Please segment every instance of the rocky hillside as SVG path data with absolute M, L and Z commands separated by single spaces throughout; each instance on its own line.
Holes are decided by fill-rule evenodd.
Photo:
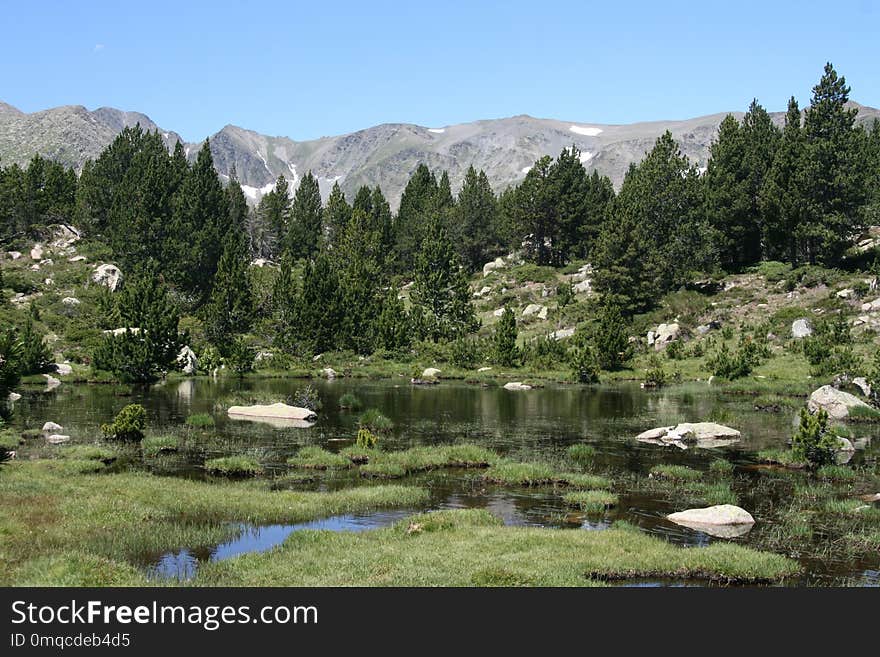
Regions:
M 669 129 L 684 151 L 699 166 L 704 166 L 708 155 L 708 147 L 725 112 L 681 121 L 662 121 L 624 125 L 607 125 L 534 118 L 526 115 L 447 126 L 424 127 L 410 124 L 384 124 L 349 134 L 306 141 L 268 136 L 230 125 L 210 137 L 218 173 L 227 177 L 234 167 L 247 195 L 254 202 L 269 189 L 280 174 L 295 182 L 309 169 L 318 177 L 324 197 L 337 180 L 350 198 L 361 184 L 380 185 L 394 208 L 397 204 L 403 188 L 419 162 L 449 172 L 453 189 L 458 189 L 469 166 L 485 170 L 497 192 L 522 179 L 535 160 L 544 155 L 557 156 L 561 149 L 575 143 L 587 168 L 609 176 L 619 186 L 630 163 L 640 160 L 662 132 Z M 25 164 L 35 153 L 78 167 L 88 158 L 95 157 L 123 127 L 138 123 L 150 130 L 160 130 L 170 149 L 181 137 L 158 126 L 143 114 L 102 107 L 92 112 L 81 106 L 68 106 L 27 114 L 0 102 L 0 160 Z M 861 122 L 880 117 L 880 110 L 857 105 Z M 194 158 L 200 144 L 186 144 L 187 153 Z M 778 112 L 773 118 L 781 125 L 784 115 Z

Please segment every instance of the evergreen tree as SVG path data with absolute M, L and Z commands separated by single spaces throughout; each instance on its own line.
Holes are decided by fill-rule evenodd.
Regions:
M 19 337 L 20 350 L 18 360 L 18 371 L 23 375 L 41 374 L 52 371 L 54 367 L 52 354 L 44 342 L 44 338 L 35 329 L 33 317 L 29 315 Z
M 331 245 L 335 246 L 338 240 L 344 231 L 351 217 L 352 209 L 347 202 L 345 196 L 337 182 L 335 182 L 330 194 L 325 208 L 323 214 L 325 225 L 326 242 Z M 369 190 L 367 187 L 367 193 L 369 196 Z
M 128 382 L 150 382 L 156 380 L 160 374 L 173 368 L 184 338 L 178 333 L 179 311 L 169 297 L 167 290 L 154 269 L 148 269 L 127 283 L 118 297 L 117 311 L 127 330 L 119 334 L 108 334 L 93 355 L 94 368 L 113 372 L 122 380 Z
M 573 250 L 572 255 L 580 258 L 591 259 L 600 234 L 609 216 L 615 196 L 614 190 L 611 180 L 606 176 L 601 176 L 595 169 L 588 178 L 584 208 L 584 217 L 581 224 L 579 240 Z
M 416 259 L 412 300 L 424 314 L 427 325 L 427 334 L 432 340 L 455 339 L 475 330 L 479 324 L 470 301 L 470 294 L 466 272 L 460 267 L 452 245 L 445 228 L 436 219 L 430 226 Z
M 322 251 L 315 258 L 305 263 L 301 286 L 297 287 L 293 281 L 290 260 L 286 258 L 276 285 L 275 303 L 278 322 L 278 340 L 282 347 L 291 352 L 301 354 L 320 353 L 338 348 L 340 344 L 339 329 L 345 313 L 338 277 L 329 256 Z
M 612 303 L 606 301 L 602 307 L 598 319 L 598 324 L 593 334 L 593 342 L 596 348 L 597 361 L 601 368 L 607 370 L 616 370 L 622 367 L 625 362 L 629 360 L 631 353 L 626 327 L 619 309 Z
M 19 361 L 21 354 L 21 344 L 14 330 L 9 328 L 0 330 L 0 423 L 9 417 L 10 413 L 8 402 L 9 393 L 19 384 L 21 373 L 19 367 Z
M 550 170 L 550 179 L 551 193 L 554 201 L 551 258 L 552 264 L 559 266 L 564 265 L 575 254 L 582 250 L 581 240 L 584 235 L 588 211 L 588 201 L 589 179 L 580 159 L 581 155 L 576 146 L 563 149 Z
M 437 208 L 438 185 L 434 175 L 425 164 L 419 164 L 403 191 L 395 225 L 396 246 L 395 251 L 396 264 L 400 271 L 406 272 L 411 271 L 414 265 L 417 253 L 423 241 L 429 226 L 435 219 L 434 212 Z
M 455 220 L 451 227 L 459 258 L 469 272 L 478 271 L 487 260 L 496 243 L 494 232 L 496 222 L 497 202 L 485 172 L 479 171 L 479 175 L 471 165 L 466 173 L 455 210 Z
M 289 184 L 282 174 L 276 181 L 275 187 L 262 197 L 249 223 L 248 232 L 250 238 L 251 252 L 257 257 L 268 259 L 275 259 L 281 255 L 281 246 L 282 236 L 286 234 L 288 226 L 291 220 L 291 202 Z
M 493 336 L 492 354 L 493 362 L 499 365 L 509 367 L 514 365 L 518 362 L 520 354 L 516 344 L 517 336 L 516 318 L 514 313 L 510 308 L 506 307 L 495 329 Z
M 377 347 L 393 352 L 398 352 L 410 345 L 413 337 L 413 330 L 404 306 L 403 301 L 399 299 L 397 294 L 392 288 L 386 294 L 382 300 L 380 313 L 375 325 L 375 339 Z
M 248 270 L 249 260 L 245 235 L 240 229 L 229 229 L 226 235 L 215 279 L 209 300 L 203 309 L 206 338 L 224 355 L 234 335 L 246 332 L 254 321 L 254 296 Z
M 228 201 L 214 167 L 209 141 L 207 139 L 199 151 L 196 161 L 181 184 L 173 200 L 173 229 L 179 245 L 179 263 L 174 274 L 180 287 L 198 306 L 207 300 L 216 272 L 224 237 L 229 227 L 230 217 Z
M 551 178 L 552 159 L 547 155 L 538 160 L 528 172 L 524 180 L 516 189 L 512 209 L 513 215 L 512 222 L 520 239 L 526 239 L 525 257 L 539 265 L 549 265 L 553 263 L 552 243 L 556 233 L 555 197 Z
M 771 165 L 759 194 L 759 205 L 763 221 L 763 238 L 766 258 L 796 263 L 799 258 L 798 252 L 797 231 L 805 217 L 805 201 L 802 190 L 802 177 L 803 161 L 806 156 L 804 135 L 801 123 L 801 113 L 796 100 L 793 96 L 789 101 L 783 131 Z
M 322 204 L 318 182 L 310 170 L 302 179 L 293 199 L 289 224 L 285 240 L 285 251 L 294 259 L 313 257 L 318 251 L 321 242 L 322 226 Z
M 838 76 L 832 65 L 828 63 L 818 84 L 814 87 L 810 106 L 805 113 L 804 130 L 806 148 L 803 166 L 806 220 L 799 228 L 798 234 L 806 259 L 811 263 L 819 261 L 830 266 L 838 264 L 846 250 L 863 229 L 861 207 L 865 200 L 864 170 L 858 132 L 855 128 L 856 108 L 847 108 L 850 88 L 846 84 L 845 78 Z

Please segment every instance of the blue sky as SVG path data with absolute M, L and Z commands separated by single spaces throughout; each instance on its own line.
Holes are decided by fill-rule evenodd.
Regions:
M 68 103 L 143 111 L 164 128 L 176 130 L 188 140 L 200 140 L 230 122 L 265 133 L 303 139 L 348 132 L 383 122 L 409 122 L 432 126 L 520 114 L 596 123 L 682 118 L 721 111 L 743 110 L 755 95 L 769 110 L 783 110 L 790 94 L 805 102 L 829 59 L 853 88 L 853 100 L 880 107 L 880 0 L 689 2 L 556 2 L 552 0 L 472 2 L 258 2 L 92 2 L 5 2 L 0 47 L 0 99 L 28 112 Z

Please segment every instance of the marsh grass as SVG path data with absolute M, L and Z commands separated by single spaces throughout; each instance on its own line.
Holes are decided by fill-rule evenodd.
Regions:
M 323 470 L 332 469 L 341 469 L 353 467 L 353 461 L 344 455 L 331 452 L 318 446 L 308 446 L 300 449 L 295 456 L 291 457 L 287 460 L 288 465 L 298 468 Z
M 342 409 L 352 411 L 359 411 L 363 406 L 362 402 L 357 396 L 352 393 L 345 393 L 339 397 L 339 407 Z
M 596 454 L 596 450 L 592 445 L 582 444 L 574 444 L 569 447 L 567 452 L 569 458 L 579 464 L 587 464 L 593 461 Z
M 453 444 L 436 446 L 420 446 L 397 452 L 387 452 L 376 450 L 365 450 L 359 453 L 349 449 L 342 452 L 348 455 L 363 455 L 369 461 L 359 469 L 362 477 L 397 478 L 421 472 L 442 468 L 487 468 L 501 460 L 495 452 L 473 444 Z
M 819 479 L 842 482 L 848 482 L 855 481 L 856 477 L 856 472 L 850 467 L 838 465 L 826 465 L 821 467 L 816 471 L 816 475 Z
M 607 491 L 599 490 L 588 490 L 586 491 L 578 491 L 567 493 L 563 496 L 563 501 L 570 506 L 574 506 L 587 513 L 599 513 L 606 509 L 617 505 L 618 499 L 616 495 Z
M 712 461 L 709 466 L 709 472 L 715 475 L 724 476 L 728 476 L 732 474 L 735 468 L 734 464 L 727 460 L 722 458 L 720 458 Z
M 789 558 L 733 544 L 716 543 L 701 549 L 678 548 L 659 538 L 618 526 L 602 532 L 588 532 L 505 526 L 483 510 L 446 511 L 436 519 L 433 513 L 418 515 L 389 528 L 359 533 L 305 531 L 293 533 L 283 545 L 269 553 L 243 555 L 235 559 L 205 564 L 198 572 L 195 584 L 302 586 L 457 586 L 489 585 L 592 586 L 604 580 L 625 580 L 657 577 L 699 579 L 728 583 L 759 583 L 779 581 L 800 572 L 798 564 Z
M 144 439 L 141 444 L 144 456 L 148 458 L 154 458 L 161 455 L 174 453 L 178 451 L 180 447 L 180 441 L 178 437 L 165 435 L 163 436 L 151 436 Z
M 854 422 L 875 423 L 880 422 L 880 410 L 870 406 L 855 406 L 849 408 L 849 412 L 846 420 Z
M 194 428 L 200 428 L 215 427 L 215 421 L 212 415 L 207 413 L 198 413 L 196 414 L 192 414 L 187 417 L 185 422 L 187 426 Z
M 22 584 L 49 585 L 70 582 L 77 585 L 142 584 L 144 579 L 130 565 L 141 563 L 145 555 L 158 555 L 171 549 L 209 547 L 235 537 L 239 523 L 263 524 L 294 523 L 325 517 L 374 509 L 417 506 L 427 501 L 427 492 L 419 488 L 399 486 L 363 486 L 332 492 L 270 491 L 264 481 L 254 480 L 235 482 L 220 480 L 211 483 L 135 472 L 104 474 L 101 461 L 74 459 L 43 459 L 30 461 L 15 461 L 5 467 L 0 478 L 0 557 L 0 585 Z
M 591 489 L 600 489 L 609 488 L 611 483 L 607 478 L 598 475 L 560 471 L 545 463 L 519 463 L 507 461 L 500 461 L 494 465 L 485 473 L 484 478 L 491 483 L 506 485 L 531 486 L 560 485 Z
M 263 468 L 255 458 L 249 456 L 237 455 L 211 459 L 205 462 L 204 467 L 209 474 L 230 477 L 247 477 L 259 475 L 263 472 Z
M 762 462 L 794 469 L 803 469 L 809 467 L 809 463 L 801 459 L 790 449 L 768 449 L 757 452 L 757 459 Z
M 650 473 L 652 477 L 680 481 L 697 481 L 702 477 L 702 473 L 689 467 L 680 465 L 660 464 L 651 468 Z

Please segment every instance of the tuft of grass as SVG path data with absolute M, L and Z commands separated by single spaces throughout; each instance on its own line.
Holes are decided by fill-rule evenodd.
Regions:
M 534 486 L 558 484 L 590 489 L 608 488 L 611 484 L 606 478 L 596 475 L 580 473 L 559 472 L 549 465 L 540 463 L 520 463 L 505 461 L 500 461 L 494 465 L 485 473 L 484 478 L 491 483 L 507 485 Z
M 697 481 L 702 477 L 702 473 L 686 466 L 666 464 L 661 464 L 651 468 L 650 473 L 653 477 L 682 481 Z
M 576 507 L 587 513 L 598 513 L 606 509 L 617 505 L 618 499 L 616 495 L 607 491 L 599 490 L 589 490 L 585 491 L 577 491 L 565 494 L 562 499 L 566 504 Z
M 697 495 L 706 505 L 715 505 L 728 504 L 735 505 L 739 502 L 738 497 L 727 482 L 715 482 L 713 483 L 698 483 L 693 485 L 692 489 L 692 494 Z
M 58 458 L 73 460 L 98 461 L 107 464 L 111 463 L 117 459 L 117 452 L 109 448 L 97 445 L 73 445 L 64 447 L 56 453 Z
M 790 449 L 769 449 L 759 451 L 757 455 L 758 460 L 763 462 L 790 468 L 800 469 L 809 467 L 809 463 L 801 459 Z
M 339 407 L 346 410 L 357 411 L 363 407 L 361 400 L 357 396 L 352 393 L 344 393 L 339 400 Z
M 854 481 L 856 478 L 856 473 L 849 467 L 838 465 L 826 465 L 819 468 L 816 473 L 820 480 L 836 481 Z
M 287 461 L 289 465 L 299 468 L 323 470 L 330 469 L 342 469 L 352 467 L 352 461 L 344 455 L 331 452 L 318 446 L 308 446 L 300 449 L 294 457 L 290 457 Z
M 583 464 L 591 462 L 595 456 L 596 452 L 595 448 L 593 446 L 585 444 L 573 444 L 568 449 L 568 454 L 569 458 L 578 463 Z
M 205 462 L 204 466 L 207 472 L 214 475 L 233 477 L 244 477 L 255 476 L 263 472 L 262 466 L 252 457 L 246 456 L 231 456 L 212 459 Z
M 713 474 L 725 476 L 730 475 L 734 470 L 734 464 L 727 460 L 719 458 L 714 460 L 710 463 L 709 470 Z
M 880 422 L 880 409 L 869 406 L 854 406 L 849 408 L 849 411 L 846 419 L 848 420 L 866 422 Z
M 377 409 L 372 408 L 361 414 L 358 420 L 359 427 L 367 429 L 374 433 L 378 433 L 390 431 L 393 427 L 393 422 L 385 416 Z
M 491 450 L 472 444 L 453 444 L 455 445 L 422 446 L 396 452 L 383 452 L 369 449 L 366 455 L 368 463 L 360 468 L 361 475 L 369 477 L 396 478 L 419 472 L 441 468 L 485 468 L 498 461 L 498 456 Z M 355 454 L 350 450 L 344 450 L 346 454 Z
M 145 438 L 142 442 L 143 455 L 149 458 L 153 458 L 163 454 L 173 453 L 178 451 L 180 446 L 180 442 L 178 438 L 174 436 L 153 436 Z
M 195 428 L 215 427 L 215 421 L 213 415 L 206 413 L 198 413 L 196 414 L 192 414 L 187 417 L 185 422 L 187 426 Z

